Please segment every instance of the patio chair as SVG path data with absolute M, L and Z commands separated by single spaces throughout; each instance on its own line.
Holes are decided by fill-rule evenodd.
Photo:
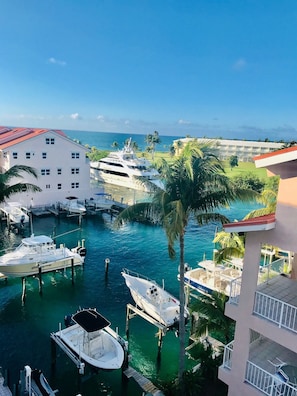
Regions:
M 268 358 L 268 361 L 269 363 L 274 366 L 275 370 L 276 373 L 282 366 L 286 364 L 285 362 L 281 360 L 277 357 L 276 356 L 273 360 L 269 360 Z

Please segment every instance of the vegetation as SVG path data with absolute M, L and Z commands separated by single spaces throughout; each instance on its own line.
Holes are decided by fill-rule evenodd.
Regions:
M 146 140 L 147 145 L 148 145 L 146 149 L 147 151 L 148 152 L 152 154 L 152 158 L 154 161 L 154 157 L 156 144 L 160 144 L 161 142 L 161 140 L 157 131 L 155 131 L 153 132 L 155 133 L 146 135 L 145 142 Z
M 196 142 L 189 142 L 185 147 L 180 156 L 169 163 L 163 159 L 159 167 L 160 172 L 165 181 L 165 190 L 157 189 L 151 201 L 138 203 L 127 208 L 117 217 L 116 224 L 120 226 L 121 222 L 148 219 L 157 220 L 163 227 L 167 236 L 169 257 L 174 259 L 176 254 L 174 244 L 178 240 L 179 248 L 180 290 L 179 294 L 180 302 L 180 317 L 184 318 L 184 306 L 185 302 L 184 289 L 184 261 L 185 235 L 189 220 L 193 218 L 200 226 L 213 221 L 225 223 L 229 221 L 226 217 L 214 211 L 222 207 L 227 206 L 233 201 L 240 199 L 251 200 L 254 195 L 251 191 L 238 190 L 225 174 L 221 161 L 213 153 L 209 144 L 200 145 Z M 185 325 L 182 319 L 179 325 L 180 352 L 179 357 L 179 380 L 181 387 L 185 365 Z
M 38 192 L 43 191 L 39 187 L 33 184 L 27 183 L 22 183 L 20 182 L 15 184 L 11 184 L 11 181 L 15 178 L 23 178 L 22 172 L 24 172 L 29 174 L 36 178 L 38 177 L 37 171 L 33 168 L 28 166 L 22 165 L 15 165 L 5 172 L 0 174 L 0 203 L 5 202 L 11 195 L 22 192 Z
M 232 171 L 234 167 L 237 167 L 238 165 L 238 157 L 236 155 L 232 155 L 229 159 L 229 163 L 231 170 Z

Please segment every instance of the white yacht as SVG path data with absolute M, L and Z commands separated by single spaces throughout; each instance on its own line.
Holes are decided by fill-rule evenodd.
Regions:
M 65 268 L 83 264 L 86 250 L 83 246 L 78 248 L 69 249 L 62 244 L 58 248 L 51 237 L 43 235 L 36 236 L 32 234 L 30 237 L 22 239 L 21 243 L 15 250 L 6 253 L 0 257 L 0 272 L 7 277 L 23 277 L 38 274 L 40 268 L 42 272 L 47 272 L 62 268 Z
M 78 202 L 78 198 L 73 196 L 68 196 L 70 197 L 66 197 L 66 199 L 64 201 L 60 202 L 60 209 L 67 211 L 69 214 L 78 215 L 84 215 L 86 212 L 86 207 L 82 204 Z
M 147 159 L 138 157 L 131 146 L 131 137 L 122 150 L 114 151 L 109 153 L 108 156 L 103 158 L 98 161 L 90 161 L 90 174 L 92 178 L 98 181 L 142 191 L 151 192 L 153 189 L 154 185 L 160 188 L 164 188 L 164 183 L 160 180 L 160 176 L 158 172 Z

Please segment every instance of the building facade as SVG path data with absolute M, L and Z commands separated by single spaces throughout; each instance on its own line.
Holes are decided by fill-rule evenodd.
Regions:
M 196 140 L 200 143 L 210 142 L 211 143 L 214 154 L 218 156 L 222 160 L 228 160 L 232 156 L 237 156 L 238 161 L 247 162 L 252 162 L 255 156 L 260 155 L 274 151 L 280 149 L 283 145 L 282 143 L 268 142 L 253 141 L 233 140 L 215 139 L 197 138 L 184 138 L 184 139 L 173 140 L 173 145 L 177 154 L 179 153 L 183 146 L 192 140 Z
M 297 234 L 296 230 L 297 216 L 297 146 L 256 157 L 255 162 L 256 167 L 265 167 L 269 175 L 280 175 L 280 181 L 277 201 L 276 212 L 269 215 L 225 225 L 225 231 L 245 233 L 245 251 L 242 277 L 232 282 L 229 300 L 225 307 L 225 314 L 236 321 L 234 340 L 225 347 L 223 363 L 219 369 L 219 378 L 228 385 L 228 396 L 256 396 L 264 395 L 293 396 L 297 395 L 297 284 L 296 280 L 297 270 Z M 266 245 L 279 248 L 288 252 L 286 259 L 280 259 L 265 267 L 261 262 L 261 253 Z M 273 266 L 280 265 L 281 273 L 273 273 Z
M 41 188 L 43 192 L 32 193 L 28 192 L 12 195 L 11 200 L 20 202 L 24 206 L 28 207 L 32 206 L 48 204 L 54 204 L 65 199 L 68 196 L 75 196 L 80 199 L 90 198 L 90 172 L 89 161 L 86 155 L 88 149 L 68 138 L 65 133 L 59 130 L 0 127 L 0 166 L 1 172 L 5 171 L 16 165 L 25 165 L 36 169 L 38 174 L 37 179 L 23 172 L 23 177 L 22 182 L 35 184 Z M 15 184 L 21 180 L 13 179 L 11 183 Z

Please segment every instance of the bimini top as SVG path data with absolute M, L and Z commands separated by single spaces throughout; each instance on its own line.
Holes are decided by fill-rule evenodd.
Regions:
M 111 323 L 94 309 L 84 309 L 72 315 L 73 320 L 82 327 L 85 331 L 89 332 L 93 332 L 99 330 L 100 330 L 110 325 Z

